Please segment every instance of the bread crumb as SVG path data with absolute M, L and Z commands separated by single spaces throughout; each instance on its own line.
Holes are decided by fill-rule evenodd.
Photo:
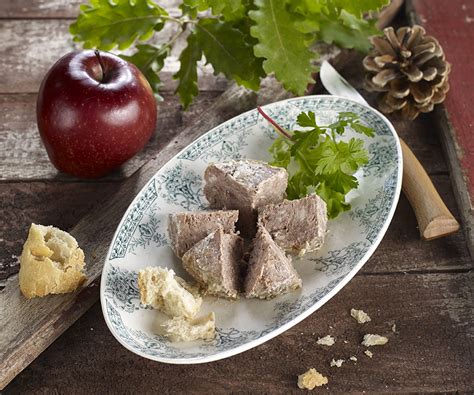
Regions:
M 366 355 L 370 358 L 372 358 L 373 354 L 370 350 L 365 350 L 364 353 Z
M 189 320 L 183 317 L 175 317 L 172 319 L 166 321 L 161 325 L 163 329 L 163 335 L 167 337 L 174 342 L 185 341 L 193 341 L 201 339 L 206 340 L 210 340 L 215 338 L 215 316 L 213 311 L 206 316 L 191 320 Z
M 397 329 L 396 328 L 396 324 L 394 323 L 391 328 L 392 332 L 394 332 L 395 333 Z
M 313 390 L 315 387 L 324 385 L 328 383 L 328 378 L 319 373 L 313 367 L 306 372 L 298 376 L 298 382 L 297 384 L 300 389 L 304 389 Z
M 361 324 L 372 321 L 371 320 L 371 319 L 368 315 L 368 314 L 363 311 L 364 310 L 351 309 L 350 313 L 353 318 L 360 324 Z
M 326 335 L 325 337 L 319 338 L 318 337 L 317 344 L 326 346 L 330 346 L 334 345 L 335 341 L 334 337 L 333 337 L 330 335 Z
M 352 361 L 356 362 L 357 361 L 357 357 L 353 356 L 352 355 L 349 359 Z
M 297 256 L 299 257 L 303 257 L 306 253 L 307 249 L 310 247 L 310 243 L 307 241 L 306 240 L 305 246 L 298 252 Z
M 330 363 L 331 368 L 332 367 L 336 366 L 336 367 L 340 368 L 345 361 L 346 360 L 340 359 L 337 360 L 333 359 L 332 360 Z
M 375 334 L 365 334 L 363 340 L 361 344 L 367 347 L 371 346 L 382 345 L 386 344 L 388 342 L 388 338 Z
M 199 295 L 197 289 L 184 281 L 183 279 L 175 275 L 173 270 L 161 267 L 148 267 L 139 271 L 138 278 L 138 284 L 140 291 L 140 300 L 143 305 L 155 308 L 172 317 L 180 317 L 193 318 L 199 311 L 202 303 L 202 299 Z

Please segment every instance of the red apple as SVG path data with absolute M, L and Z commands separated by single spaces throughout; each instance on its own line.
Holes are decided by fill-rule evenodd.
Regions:
M 133 65 L 110 53 L 87 50 L 71 52 L 58 60 L 47 73 L 40 87 L 37 103 L 37 121 L 40 134 L 50 159 L 58 170 L 78 177 L 89 178 L 98 178 L 116 168 L 136 154 L 147 142 L 155 129 L 157 114 L 156 102 L 150 86 L 143 74 Z

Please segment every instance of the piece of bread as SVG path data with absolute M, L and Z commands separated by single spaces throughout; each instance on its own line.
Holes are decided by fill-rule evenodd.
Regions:
M 388 342 L 388 338 L 385 337 L 377 334 L 365 334 L 363 340 L 361 344 L 367 347 L 371 346 L 375 346 L 384 345 Z
M 256 236 L 253 241 L 253 246 L 249 261 L 247 274 L 245 280 L 245 297 L 251 298 L 269 299 L 296 289 L 302 286 L 302 280 L 294 268 L 291 261 L 291 257 L 285 255 L 284 251 L 275 243 L 268 232 L 263 226 L 259 225 Z
M 300 199 L 292 200 L 285 200 L 281 202 L 260 207 L 258 211 L 258 222 L 264 226 L 270 234 L 275 242 L 283 249 L 288 252 L 300 255 L 317 250 L 323 245 L 327 229 L 327 223 L 328 219 L 326 203 L 317 195 L 314 194 Z
M 146 306 L 151 306 L 173 317 L 180 317 L 193 318 L 198 312 L 202 303 L 202 299 L 199 295 L 197 288 L 187 284 L 185 280 L 175 275 L 173 270 L 161 267 L 147 267 L 139 272 L 138 281 L 141 303 Z
M 219 226 L 219 229 L 210 234 L 195 245 L 182 256 L 182 263 L 184 268 L 202 287 L 206 289 L 206 293 L 213 295 L 235 299 L 238 295 L 240 287 L 240 274 L 243 251 L 243 240 L 235 234 L 228 234 L 224 233 L 223 228 Z
M 267 163 L 253 160 L 228 161 L 228 162 L 212 164 L 207 167 L 204 176 L 205 180 L 204 193 L 211 207 L 217 209 L 234 209 L 239 210 L 239 216 L 238 227 L 244 237 L 252 238 L 255 233 L 258 208 L 268 204 L 281 202 L 285 196 L 288 182 L 288 174 L 284 168 L 271 166 Z
M 169 214 L 168 231 L 171 247 L 177 256 L 180 258 L 192 247 L 198 242 L 206 237 L 221 225 L 226 233 L 233 233 L 235 230 L 235 224 L 238 219 L 238 210 L 218 210 L 214 211 L 186 212 Z
M 32 224 L 20 258 L 19 284 L 21 292 L 28 298 L 39 296 L 40 297 L 50 294 L 60 294 L 75 291 L 87 278 L 83 272 L 84 266 L 84 253 L 79 247 L 77 242 L 70 234 L 52 226 L 45 226 Z
M 174 342 L 187 341 L 193 341 L 201 339 L 206 340 L 214 339 L 215 335 L 215 316 L 213 311 L 206 316 L 191 320 L 186 319 L 182 317 L 175 317 L 172 319 L 165 321 L 162 325 L 162 334 Z
M 328 379 L 320 373 L 313 368 L 298 376 L 298 380 L 297 385 L 301 389 L 313 390 L 315 387 L 325 385 L 328 383 Z

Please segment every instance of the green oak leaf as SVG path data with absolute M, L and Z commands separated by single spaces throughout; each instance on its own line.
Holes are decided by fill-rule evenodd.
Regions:
M 255 90 L 259 88 L 260 82 L 260 78 L 265 75 L 262 66 L 262 59 L 256 58 L 253 54 L 252 46 L 247 43 L 243 33 L 228 23 L 222 22 L 216 19 L 206 18 L 202 18 L 195 26 L 196 39 L 206 58 L 206 61 L 213 66 L 215 73 L 222 72 L 228 79 L 233 79 L 240 85 Z
M 89 4 L 81 5 L 80 9 L 80 13 L 76 21 L 70 25 L 69 29 L 75 42 L 83 42 L 83 48 L 99 48 L 103 50 L 110 50 L 117 47 L 121 50 L 128 48 L 137 40 L 146 40 L 150 38 L 156 30 L 155 28 L 164 27 L 160 16 L 166 16 L 168 12 L 155 3 L 149 0 L 114 0 L 113 2 L 109 0 L 90 0 Z
M 192 19 L 196 19 L 198 14 L 197 2 L 201 0 L 184 0 L 179 6 L 180 9 L 183 15 L 187 15 L 188 16 Z
M 264 58 L 263 67 L 267 74 L 274 73 L 276 78 L 281 82 L 286 89 L 300 95 L 304 94 L 308 84 L 314 81 L 311 75 L 316 69 L 312 63 L 316 56 L 310 49 L 310 42 L 307 35 L 298 30 L 295 26 L 295 19 L 294 14 L 290 13 L 285 0 L 254 0 L 258 10 L 249 11 L 249 16 L 256 24 L 250 28 L 251 35 L 257 39 L 259 43 L 254 46 L 255 56 Z
M 175 92 L 179 95 L 182 104 L 185 109 L 189 106 L 195 96 L 197 96 L 199 92 L 197 82 L 197 63 L 202 57 L 202 51 L 198 43 L 197 36 L 194 32 L 187 37 L 187 46 L 181 53 L 179 58 L 180 64 L 180 69 L 172 77 L 179 80 L 177 88 Z
M 295 28 L 304 33 L 313 33 L 319 31 L 320 27 L 320 15 L 325 5 L 325 1 L 305 0 L 291 0 L 289 3 L 289 7 L 296 15 L 298 17 L 295 23 Z
M 328 0 L 328 2 L 333 4 L 337 8 L 346 10 L 347 12 L 359 17 L 362 17 L 364 13 L 371 12 L 377 12 L 383 7 L 389 4 L 391 0 Z
M 219 0 L 208 0 L 209 5 L 212 11 L 212 14 L 216 16 L 222 15 L 225 20 L 230 21 L 236 20 L 245 17 L 246 9 L 242 1 L 243 0 L 225 0 L 227 1 Z
M 167 48 L 157 47 L 146 44 L 136 45 L 137 51 L 132 55 L 118 55 L 123 59 L 136 65 L 144 75 L 150 84 L 158 99 L 163 100 L 157 93 L 161 84 L 159 73 L 163 67 L 165 60 L 169 53 L 169 49 Z
M 360 19 L 342 10 L 337 20 L 326 16 L 321 22 L 319 35 L 320 39 L 330 44 L 335 44 L 344 48 L 353 48 L 364 53 L 368 51 L 371 45 L 367 38 L 370 36 L 377 35 L 381 32 L 375 27 L 375 20 L 367 21 L 363 19 Z
M 207 11 L 209 8 L 214 16 L 221 17 L 227 21 L 231 21 L 243 18 L 245 16 L 246 10 L 245 4 L 240 0 L 184 0 L 183 4 L 188 13 L 194 18 L 196 17 L 198 11 Z

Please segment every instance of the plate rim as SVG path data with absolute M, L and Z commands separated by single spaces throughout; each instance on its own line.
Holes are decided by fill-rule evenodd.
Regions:
M 139 196 L 160 171 L 174 159 L 187 150 L 189 146 L 228 122 L 256 110 L 253 108 L 237 115 L 215 126 L 190 143 L 172 157 L 155 172 L 135 196 L 123 214 L 111 240 L 101 271 L 100 286 L 100 302 L 104 319 L 109 330 L 117 341 L 128 350 L 142 357 L 159 362 L 179 365 L 207 363 L 227 358 L 239 354 L 262 344 L 281 334 L 301 322 L 320 308 L 336 295 L 359 271 L 373 254 L 378 247 L 392 221 L 399 199 L 401 191 L 403 174 L 403 157 L 400 139 L 392 123 L 378 110 L 370 106 L 342 96 L 326 94 L 322 95 L 311 95 L 294 97 L 266 104 L 262 106 L 264 108 L 269 105 L 287 103 L 292 100 L 309 98 L 338 99 L 357 104 L 368 109 L 378 115 L 386 124 L 395 140 L 398 162 L 397 182 L 393 202 L 385 221 L 379 232 L 377 237 L 357 264 L 342 280 L 314 305 L 276 329 L 258 338 L 233 348 L 215 353 L 210 355 L 187 358 L 171 358 L 148 354 L 133 348 L 118 335 L 112 325 L 106 308 L 105 287 L 105 278 L 106 266 L 109 262 L 109 257 L 119 230 L 129 211 L 135 204 Z

